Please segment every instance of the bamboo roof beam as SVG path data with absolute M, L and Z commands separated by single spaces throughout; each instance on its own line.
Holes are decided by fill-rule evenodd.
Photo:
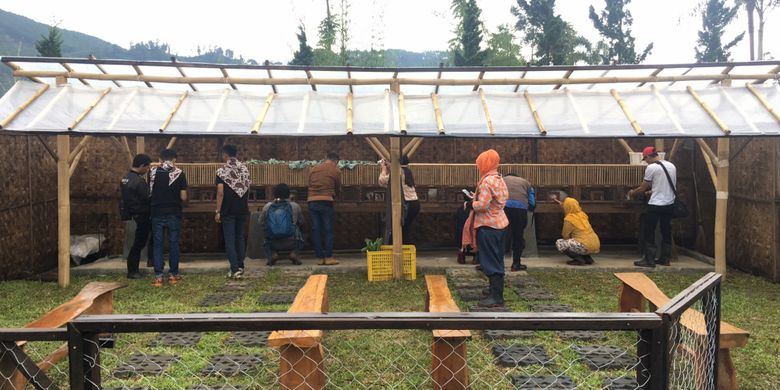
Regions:
M 269 81 L 273 79 L 273 78 L 270 67 L 268 67 L 271 63 L 267 60 L 265 60 L 264 63 L 268 77 Z M 277 89 L 276 84 L 270 83 L 270 85 L 274 94 L 278 93 Z
M 311 71 L 307 69 L 306 71 L 305 69 L 305 73 L 313 91 L 317 91 L 317 86 L 311 82 L 313 78 L 312 75 Z
M 407 130 L 407 124 L 405 107 L 405 103 L 404 94 L 400 91 L 398 95 L 399 119 L 399 129 L 402 134 L 406 134 Z
M 514 88 L 513 92 L 517 93 L 519 91 L 519 87 L 522 85 L 519 83 L 517 83 Z M 521 80 L 525 79 L 526 74 L 527 76 L 528 71 L 524 71 L 521 75 L 519 79 Z
M 734 68 L 734 66 L 732 64 L 731 66 L 727 66 L 724 70 L 720 72 L 723 75 L 728 75 Z M 714 85 L 724 81 L 728 81 L 731 79 L 724 79 L 726 80 L 714 81 L 710 82 L 710 85 Z
M 437 130 L 440 135 L 445 133 L 441 110 L 438 100 L 438 93 L 431 93 L 431 98 L 437 125 Z
M 147 76 L 143 74 L 143 73 L 138 65 L 134 65 L 132 66 L 136 73 L 137 74 L 136 81 L 143 81 L 148 88 L 154 88 L 150 81 L 146 80 Z M 110 76 L 115 76 L 110 74 L 106 76 L 108 76 L 110 80 L 118 80 Z M 132 79 L 127 80 L 132 82 Z
M 780 123 L 780 113 L 774 109 L 760 92 L 756 89 L 750 83 L 746 83 L 746 87 L 760 103 L 770 114 L 772 116 Z
M 482 105 L 488 131 L 490 135 L 494 135 L 495 132 L 493 123 L 490 114 L 487 101 L 484 90 L 480 87 L 479 92 Z
M 564 92 L 571 104 L 577 118 L 580 123 L 583 130 L 586 134 L 590 133 L 590 130 L 588 126 L 574 97 L 570 90 L 568 88 L 564 88 Z
M 189 93 L 188 91 L 184 91 L 181 95 L 172 109 L 159 129 L 159 132 L 164 132 L 170 124 L 175 115 L 178 111 L 185 99 L 188 97 Z
M 50 85 L 48 84 L 43 84 L 41 88 L 36 91 L 34 95 L 29 98 L 18 107 L 10 114 L 4 119 L 0 123 L 0 129 L 7 127 L 17 116 L 34 102 L 49 89 Z
M 71 66 L 66 63 L 60 63 L 61 66 L 69 72 L 74 72 L 74 70 Z M 84 79 L 79 78 L 78 80 L 84 85 L 88 86 L 92 86 L 91 85 L 89 82 Z
M 778 77 L 778 73 L 780 73 L 780 65 L 779 65 L 774 68 L 767 73 L 773 76 L 773 77 L 766 78 L 764 79 L 760 79 L 753 81 L 753 84 L 761 84 L 771 79 L 777 79 Z
M 622 99 L 619 93 L 615 89 L 611 89 L 610 92 L 617 102 L 621 109 L 624 114 L 630 123 L 636 134 L 641 136 L 645 134 L 644 133 L 641 127 L 625 103 Z
M 483 80 L 485 73 L 485 71 L 481 71 L 478 76 L 476 84 L 473 87 L 472 91 L 477 91 L 481 86 L 481 81 Z
M 538 112 L 535 104 L 528 90 L 525 90 L 523 95 L 532 114 L 535 123 L 539 131 L 540 135 L 546 136 L 547 132 L 545 128 Z
M 230 77 L 226 69 L 222 67 L 220 69 L 221 72 L 225 78 L 225 79 L 229 79 Z M 238 90 L 238 89 L 234 83 L 228 83 L 233 90 Z
M 270 92 L 267 96 L 263 106 L 251 130 L 251 134 L 258 134 L 261 127 L 266 117 L 276 93 Z
M 624 139 L 620 138 L 618 138 L 617 141 L 626 151 L 629 154 L 634 152 L 632 148 L 630 146 Z
M 187 76 L 182 68 L 178 66 L 176 66 L 176 68 L 182 77 L 187 78 Z M 193 91 L 198 91 L 198 89 L 192 84 L 194 83 L 188 83 L 188 84 Z M 171 58 L 171 62 L 176 65 L 177 61 L 176 59 L 173 55 Z
M 104 74 L 109 74 L 103 67 L 100 63 L 93 63 L 94 66 Z M 97 59 L 93 54 L 89 54 L 87 58 L 93 61 L 96 61 Z M 122 87 L 121 83 L 115 80 L 110 80 L 118 87 Z
M 689 68 L 680 75 L 683 76 L 683 77 L 688 75 L 688 74 L 695 68 L 691 67 Z M 674 84 L 674 83 L 678 81 L 682 81 L 683 80 L 679 80 L 675 79 L 676 80 L 671 80 L 671 82 L 667 85 L 670 86 Z M 725 79 L 725 77 L 724 77 L 719 80 Z
M 573 72 L 573 70 L 567 70 L 562 79 L 565 80 L 569 79 Z M 553 89 L 556 90 L 560 89 L 562 87 L 563 83 L 558 83 L 560 84 L 556 84 Z
M 16 64 L 12 62 L 4 62 L 7 66 L 11 68 L 13 72 L 21 71 L 23 70 L 21 67 Z M 25 77 L 32 81 L 39 83 L 44 83 L 43 81 L 35 77 L 25 76 L 17 76 L 20 77 Z
M 600 79 L 601 77 L 605 77 L 609 72 L 610 70 L 608 69 L 606 70 L 605 70 L 599 75 Z M 590 84 L 587 89 L 589 89 L 589 90 L 594 88 L 596 84 Z
M 346 129 L 348 134 L 351 135 L 353 134 L 353 96 L 352 92 L 347 94 L 347 106 Z
M 73 122 L 69 127 L 68 125 L 68 130 L 74 130 L 78 124 L 82 122 L 87 116 L 101 101 L 107 94 L 111 92 L 112 88 L 109 87 L 104 90 L 101 93 L 93 102 L 93 103 L 86 108 L 85 111 L 80 114 Z
M 656 69 L 650 74 L 650 77 L 655 77 L 661 72 L 665 69 L 661 67 L 660 67 Z M 647 82 L 642 82 L 637 85 L 637 88 L 644 86 Z
M 351 79 L 351 71 L 349 70 L 347 70 L 346 75 L 347 73 L 347 78 L 348 80 Z M 349 90 L 349 93 L 353 93 L 353 87 L 350 83 L 348 86 Z M 348 65 L 347 65 L 348 67 L 350 66 Z
M 660 93 L 655 85 L 651 85 L 651 90 L 656 99 L 659 103 L 664 111 L 667 115 L 677 131 L 680 133 L 684 134 L 685 131 L 673 111 L 666 98 L 662 95 Z
M 85 135 L 82 139 L 71 152 L 68 158 L 68 163 L 70 164 L 82 150 L 90 140 L 93 137 L 90 135 Z
M 437 74 L 436 80 L 437 79 L 441 79 L 442 73 L 442 71 L 440 70 Z M 439 94 L 438 93 L 440 86 L 438 85 L 436 85 L 434 91 L 435 94 Z M 439 63 L 439 68 L 441 69 L 444 67 L 444 63 L 442 62 Z
M 698 94 L 691 86 L 687 86 L 686 89 L 691 96 L 697 101 L 700 106 L 711 118 L 718 126 L 722 130 L 725 135 L 729 135 L 731 131 L 727 125 L 722 121 L 710 107 Z

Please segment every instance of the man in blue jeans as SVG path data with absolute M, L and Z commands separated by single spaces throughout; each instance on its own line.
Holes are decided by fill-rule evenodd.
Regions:
M 233 279 L 241 279 L 244 275 L 244 262 L 246 251 L 245 227 L 249 213 L 248 203 L 249 191 L 251 182 L 248 168 L 237 159 L 237 148 L 233 145 L 224 145 L 222 149 L 223 158 L 225 162 L 224 166 L 217 170 L 215 183 L 217 187 L 217 205 L 215 219 L 217 223 L 221 223 L 224 236 L 225 248 L 230 267 L 227 277 Z
M 339 263 L 332 257 L 333 245 L 334 199 L 341 185 L 338 164 L 339 158 L 338 154 L 332 152 L 327 154 L 326 159 L 323 163 L 311 169 L 309 175 L 308 198 L 308 207 L 312 222 L 312 241 L 320 265 L 335 265 Z
M 163 285 L 164 268 L 163 255 L 163 245 L 164 229 L 168 229 L 169 249 L 169 284 L 173 285 L 180 281 L 179 270 L 179 259 L 180 255 L 179 242 L 179 237 L 181 229 L 182 211 L 182 204 L 187 202 L 187 181 L 185 173 L 174 165 L 177 155 L 174 149 L 164 149 L 160 155 L 160 165 L 152 169 L 150 175 L 151 213 L 153 240 L 153 251 L 155 278 L 152 286 L 159 287 Z

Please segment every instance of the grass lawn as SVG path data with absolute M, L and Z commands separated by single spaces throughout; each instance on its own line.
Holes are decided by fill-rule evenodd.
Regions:
M 228 346 L 223 343 L 228 333 L 204 333 L 196 348 L 146 346 L 156 334 L 124 334 L 117 337 L 116 348 L 102 351 L 102 364 L 110 369 L 103 373 L 106 385 L 151 386 L 155 388 L 185 388 L 192 385 L 225 383 L 268 384 L 273 383 L 279 353 L 269 348 Z M 329 380 L 346 388 L 385 388 L 392 383 L 398 388 L 432 387 L 427 374 L 430 367 L 430 333 L 422 331 L 385 330 L 328 331 L 324 342 Z M 776 331 L 780 322 L 780 286 L 739 272 L 731 272 L 723 287 L 722 319 L 751 332 L 751 338 L 746 347 L 731 351 L 741 389 L 780 389 L 780 335 Z M 188 275 L 181 285 L 159 289 L 151 287 L 148 280 L 130 281 L 130 286 L 116 292 L 114 308 L 116 313 L 156 314 L 204 311 L 225 312 L 243 312 L 285 310 L 287 305 L 260 305 L 255 301 L 262 294 L 283 281 L 282 273 L 272 272 L 263 277 L 249 280 L 253 287 L 232 304 L 205 309 L 198 306 L 199 301 L 226 283 L 223 274 Z M 331 312 L 422 311 L 425 294 L 422 276 L 417 281 L 381 282 L 368 283 L 363 274 L 335 274 L 329 276 L 328 289 Z M 125 279 L 118 277 L 75 277 L 70 288 L 62 290 L 51 283 L 13 281 L 0 283 L 0 327 L 22 326 L 75 295 L 82 286 L 92 280 L 112 281 Z M 580 311 L 616 311 L 618 283 L 611 273 L 562 271 L 533 272 L 529 274 L 542 282 L 543 287 L 560 296 L 556 303 L 565 303 Z M 563 370 L 583 388 L 599 388 L 603 374 L 593 374 L 568 348 L 573 342 L 562 339 L 552 332 L 535 332 L 532 338 L 517 340 L 518 343 L 544 345 L 557 368 L 530 366 L 523 371 L 541 375 L 551 375 Z M 485 340 L 480 333 L 475 332 L 468 348 L 473 388 L 512 388 L 507 377 L 520 371 L 496 367 L 490 348 L 497 343 Z M 109 372 L 132 353 L 150 352 L 177 355 L 180 360 L 161 375 L 123 380 L 109 379 Z M 216 353 L 257 354 L 265 361 L 257 374 L 229 379 L 218 376 L 203 377 L 200 372 Z M 671 297 L 701 276 L 701 274 L 656 273 L 650 277 Z M 602 344 L 615 344 L 631 350 L 636 337 L 630 332 L 609 332 Z M 514 292 L 506 290 L 507 304 L 517 311 L 527 311 L 528 303 L 520 300 Z M 27 351 L 34 356 L 55 347 L 48 343 L 33 343 Z M 59 364 L 50 374 L 60 382 L 67 377 L 67 364 Z M 614 371 L 609 375 L 620 375 L 626 372 Z M 459 302 L 463 311 L 469 305 Z

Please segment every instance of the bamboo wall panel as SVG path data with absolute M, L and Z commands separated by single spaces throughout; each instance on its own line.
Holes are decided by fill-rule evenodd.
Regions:
M 773 204 L 768 202 L 760 202 L 743 199 L 730 199 L 728 210 L 728 220 L 735 222 L 727 227 L 727 257 L 730 266 L 753 274 L 764 275 L 770 278 L 775 277 L 774 272 L 776 265 L 774 257 L 774 251 L 775 239 L 773 226 L 776 222 L 777 215 Z
M 3 137 L 3 141 L 0 145 L 0 155 L 3 160 L 3 165 L 2 174 L 0 174 L 0 185 L 2 189 L 3 196 L 0 196 L 0 210 L 15 206 L 22 204 L 29 203 L 30 191 L 28 165 L 28 152 L 27 137 Z

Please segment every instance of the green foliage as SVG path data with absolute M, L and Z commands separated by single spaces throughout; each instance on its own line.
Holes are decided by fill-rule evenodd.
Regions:
M 631 26 L 633 23 L 633 18 L 629 10 L 626 9 L 631 0 L 605 0 L 607 6 L 598 15 L 591 4 L 589 11 L 589 16 L 594 26 L 604 38 L 604 46 L 598 47 L 597 50 L 606 49 L 606 52 L 599 52 L 600 62 L 604 64 L 635 64 L 643 62 L 654 46 L 652 42 L 645 48 L 641 54 L 637 53 L 635 47 L 635 39 L 632 35 Z
M 158 40 L 152 41 L 150 40 L 146 42 L 131 43 L 130 49 L 127 51 L 130 57 L 137 60 L 158 60 L 165 61 L 169 60 L 171 56 L 170 47 L 167 43 L 162 43 Z
M 361 252 L 369 252 L 378 251 L 380 250 L 382 245 L 383 245 L 383 238 L 378 238 L 372 241 L 372 240 L 367 238 L 363 241 L 365 241 L 365 245 L 361 250 Z
M 305 29 L 303 23 L 300 23 L 299 27 L 299 31 L 297 37 L 299 44 L 299 49 L 294 54 L 293 60 L 288 64 L 293 65 L 312 65 L 314 62 L 314 53 L 312 47 L 308 45 Z
M 42 35 L 35 45 L 39 55 L 43 57 L 62 57 L 62 49 L 63 41 L 62 34 L 57 26 L 55 25 L 49 28 L 48 35 Z
M 488 41 L 487 58 L 486 65 L 493 66 L 509 66 L 524 65 L 525 62 L 520 53 L 521 48 L 520 45 L 515 43 L 515 38 L 511 26 L 505 25 L 498 26 L 498 32 L 491 34 Z
M 525 41 L 533 46 L 534 54 L 530 63 L 534 65 L 572 65 L 582 61 L 591 64 L 595 62 L 592 55 L 590 42 L 575 31 L 571 24 L 563 20 L 560 15 L 554 14 L 555 0 L 517 0 L 517 5 L 512 7 L 511 11 L 518 19 L 516 26 L 517 30 L 525 32 Z
M 456 30 L 456 38 L 451 42 L 452 46 L 451 50 L 453 55 L 452 61 L 455 66 L 480 66 L 485 64 L 488 53 L 480 48 L 483 37 L 483 32 L 482 23 L 480 20 L 481 10 L 474 0 L 453 0 L 451 8 L 458 23 Z
M 727 43 L 723 44 L 722 41 L 725 29 L 728 25 L 735 17 L 739 8 L 737 5 L 731 6 L 727 5 L 725 0 L 705 0 L 705 3 L 700 4 L 700 9 L 702 21 L 702 28 L 698 33 L 697 46 L 695 49 L 697 62 L 728 62 L 730 59 L 730 50 L 744 38 L 745 33 L 743 32 Z

